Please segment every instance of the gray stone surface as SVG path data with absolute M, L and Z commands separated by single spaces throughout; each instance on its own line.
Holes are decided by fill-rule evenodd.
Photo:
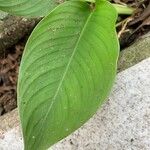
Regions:
M 55 145 L 50 149 L 55 150 L 150 150 L 150 57 L 140 63 L 118 74 L 112 93 L 109 99 L 98 111 L 96 115 L 92 118 L 82 127 L 74 133 Z M 22 141 L 18 127 L 13 128 L 13 129 L 6 131 L 0 133 L 0 150 L 22 150 Z

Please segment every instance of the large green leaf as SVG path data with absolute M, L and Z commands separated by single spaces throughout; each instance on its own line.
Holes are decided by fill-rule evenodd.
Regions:
M 82 125 L 93 115 L 109 93 L 116 74 L 116 66 L 118 55 L 118 43 L 115 28 L 115 23 L 117 16 L 116 11 L 109 2 L 101 2 L 96 3 L 96 8 L 92 8 L 87 2 L 71 1 L 73 2 L 65 2 L 54 9 L 47 17 L 43 19 L 35 29 L 29 39 L 25 49 L 20 69 L 18 85 L 18 101 L 25 145 L 25 150 L 44 150 L 71 133 Z
M 61 2 L 58 0 L 0 0 L 0 10 L 2 10 L 10 13 L 15 15 L 28 16 L 33 17 L 40 16 L 44 16 L 51 10 L 59 4 Z

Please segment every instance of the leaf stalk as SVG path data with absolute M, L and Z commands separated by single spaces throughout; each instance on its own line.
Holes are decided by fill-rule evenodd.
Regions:
M 135 9 L 130 7 L 118 4 L 112 4 L 115 8 L 117 11 L 119 15 L 131 15 L 134 11 Z

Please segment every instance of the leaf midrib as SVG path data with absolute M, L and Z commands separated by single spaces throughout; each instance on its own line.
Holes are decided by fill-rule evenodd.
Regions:
M 51 104 L 43 120 L 43 122 L 39 131 L 39 133 L 43 133 L 44 132 L 41 132 L 43 125 L 47 118 L 49 113 L 50 112 L 53 105 L 55 101 L 61 87 L 67 73 L 70 65 L 72 61 L 78 46 L 80 42 L 80 40 L 82 37 L 89 21 L 93 13 L 92 11 L 91 11 L 85 23 L 85 25 L 84 25 L 79 37 L 79 39 L 78 39 L 72 54 L 68 63 L 64 72 L 61 80 L 59 84 L 55 94 L 51 102 Z M 41 134 L 40 139 L 39 137 L 39 141 L 41 141 L 42 135 L 43 135 L 45 134 Z

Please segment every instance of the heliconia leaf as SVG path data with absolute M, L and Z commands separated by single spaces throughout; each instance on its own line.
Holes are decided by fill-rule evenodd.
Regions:
M 44 16 L 50 11 L 57 6 L 60 2 L 59 0 L 0 0 L 0 10 L 2 10 L 10 13 L 16 15 L 31 17 L 36 17 L 40 16 L 40 17 Z M 61 2 L 63 2 L 62 0 Z
M 118 42 L 115 29 L 115 25 L 117 14 L 115 10 L 109 2 L 101 1 L 97 2 L 96 6 L 92 6 L 85 2 L 77 1 L 68 1 L 58 6 L 46 17 L 40 22 L 33 32 L 29 39 L 24 52 L 19 73 L 18 88 L 18 102 L 21 121 L 23 131 L 25 150 L 44 150 L 55 143 L 68 135 L 77 129 L 87 121 L 96 111 L 108 95 L 112 86 L 115 77 L 118 54 Z

